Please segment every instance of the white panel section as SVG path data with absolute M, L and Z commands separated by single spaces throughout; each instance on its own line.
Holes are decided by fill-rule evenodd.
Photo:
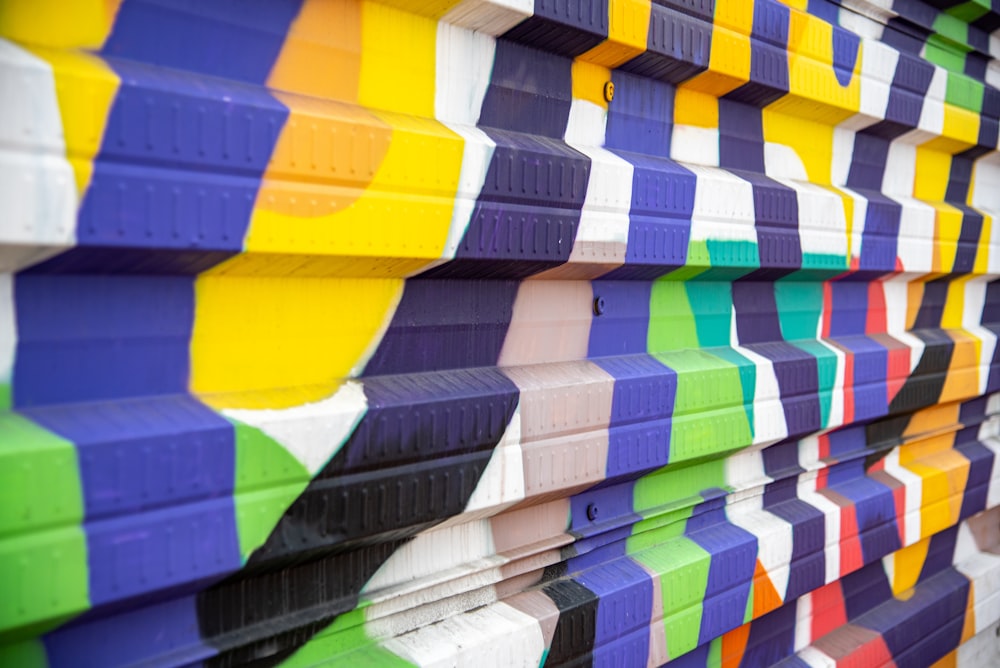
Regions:
M 808 473 L 800 476 L 797 492 L 799 499 L 821 511 L 824 515 L 825 544 L 824 548 L 825 558 L 825 582 L 830 583 L 840 578 L 840 563 L 841 549 L 840 545 L 841 517 L 842 512 L 841 508 L 827 497 L 816 490 L 816 473 Z
M 365 597 L 387 598 L 387 594 L 397 595 L 406 590 L 405 585 L 426 577 L 430 582 L 419 583 L 423 587 L 466 574 L 497 567 L 506 561 L 494 556 L 495 550 L 492 531 L 488 520 L 474 520 L 451 526 L 439 527 L 419 533 L 415 538 L 399 547 L 380 567 L 361 590 Z M 484 577 L 483 585 L 491 584 L 499 579 L 498 574 Z M 390 588 L 402 588 L 402 591 L 384 592 Z
M 811 644 L 811 625 L 813 611 L 812 608 L 811 591 L 799 597 L 796 602 L 796 620 L 794 634 L 794 651 L 799 651 Z
M 996 425 L 988 423 L 981 424 L 979 432 L 979 441 L 992 452 L 994 456 L 993 470 L 989 483 L 986 507 L 993 508 L 1000 503 L 1000 472 L 1000 439 L 993 435 L 987 436 L 991 431 L 995 431 Z
M 793 528 L 792 524 L 762 508 L 763 497 L 758 495 L 745 499 L 726 508 L 726 514 L 729 521 L 757 537 L 758 547 L 758 559 L 766 571 L 778 595 L 784 600 L 790 572 L 789 566 L 792 555 Z
M 897 195 L 894 199 L 902 205 L 897 246 L 897 256 L 904 270 L 910 274 L 929 274 L 933 269 L 934 234 L 936 211 L 932 206 L 909 196 Z
M 630 163 L 602 147 L 605 142 L 607 115 L 605 110 L 589 101 L 574 99 L 571 105 L 565 137 L 568 144 L 591 158 L 591 167 L 574 247 L 574 255 L 578 254 L 579 244 L 607 244 L 604 254 L 596 248 L 586 255 L 588 260 L 596 249 L 601 261 L 614 262 L 624 262 L 625 245 L 628 239 L 629 219 L 632 191 L 633 167 Z
M 485 133 L 476 127 L 490 80 L 495 54 L 495 39 L 489 35 L 472 32 L 443 22 L 438 24 L 436 69 L 435 116 L 464 140 L 462 164 L 449 232 L 441 260 L 452 259 L 470 221 L 478 197 L 482 189 L 495 147 L 495 142 Z
M 936 65 L 934 72 L 922 105 L 918 128 L 928 134 L 925 140 L 940 136 L 943 132 L 944 120 L 944 103 L 946 92 L 948 73 L 946 69 Z
M 997 640 L 997 636 L 1000 630 L 995 622 L 960 646 L 957 651 L 957 659 L 956 664 L 958 668 L 994 668 L 1000 665 L 1000 644 Z
M 67 159 L 53 73 L 46 62 L 6 40 L 0 39 L 0 169 L 0 272 L 12 272 L 42 260 L 74 243 L 77 202 L 76 188 L 73 171 Z
M 746 241 L 757 243 L 752 185 L 747 181 L 722 169 L 693 165 L 686 165 L 697 177 L 691 228 L 691 241 L 719 240 L 730 241 Z
M 258 428 L 281 445 L 301 463 L 314 476 L 336 453 L 354 430 L 366 411 L 367 402 L 362 383 L 355 381 L 346 381 L 333 396 L 320 401 L 284 409 L 226 409 L 222 411 L 225 416 Z
M 898 51 L 878 41 L 870 39 L 864 39 L 861 46 L 862 53 L 861 66 L 862 77 L 860 81 L 860 113 L 874 121 L 883 119 L 887 108 L 891 87 L 899 57 Z
M 16 347 L 17 332 L 16 328 L 13 289 L 13 276 L 9 273 L 0 275 L 0 385 L 11 383 Z
M 765 142 L 764 150 L 765 172 L 769 177 L 781 179 L 791 179 L 808 183 L 809 179 L 805 166 L 797 152 L 791 147 L 783 144 L 771 142 Z
M 915 176 L 916 150 L 916 145 L 910 141 L 903 140 L 912 133 L 906 133 L 903 137 L 891 142 L 887 153 L 882 192 L 887 195 L 894 197 L 898 195 L 907 196 L 912 196 Z
M 473 513 L 486 510 L 493 512 L 497 512 L 525 498 L 525 489 L 523 452 L 521 446 L 521 423 L 520 406 L 518 406 L 513 415 L 500 442 L 494 449 L 489 462 L 467 503 L 464 513 Z
M 384 642 L 385 648 L 421 667 L 438 668 L 461 666 L 474 666 L 478 668 L 538 668 L 542 661 L 546 647 L 539 622 L 534 618 L 504 603 L 498 603 L 452 617 L 402 636 Z
M 736 351 L 751 361 L 756 367 L 755 380 L 753 421 L 753 444 L 767 444 L 775 442 L 788 436 L 787 426 L 780 395 L 780 388 L 771 360 L 739 344 L 738 338 L 735 308 L 731 313 L 730 345 Z
M 494 36 L 502 34 L 533 14 L 534 4 L 533 0 L 463 0 L 446 13 L 442 18 L 443 22 L 452 24 Z
M 808 665 L 813 668 L 837 668 L 837 662 L 819 649 L 810 645 L 798 653 L 798 657 L 804 661 Z
M 799 237 L 802 253 L 847 255 L 847 225 L 843 199 L 836 193 L 829 189 L 810 183 L 806 180 L 798 181 L 781 178 L 774 179 L 796 191 L 799 217 Z
M 971 580 L 975 609 L 975 632 L 978 633 L 1000 618 L 1000 556 L 989 552 L 978 552 L 956 565 L 956 569 Z
M 686 163 L 686 165 L 702 165 L 712 167 L 719 167 L 719 132 L 717 128 L 706 128 L 688 125 L 679 124 L 674 126 L 672 132 L 670 156 L 673 160 Z

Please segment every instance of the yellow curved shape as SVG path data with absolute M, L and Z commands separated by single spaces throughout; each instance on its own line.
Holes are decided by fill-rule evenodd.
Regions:
M 191 389 L 214 408 L 283 408 L 331 396 L 347 378 L 357 374 L 379 343 L 402 294 L 404 278 L 442 256 L 448 235 L 461 167 L 464 141 L 433 118 L 436 69 L 436 22 L 367 1 L 361 4 L 361 53 L 357 91 L 359 107 L 291 94 L 276 94 L 290 109 L 252 213 L 244 253 L 200 276 L 196 284 L 196 310 L 191 349 Z M 324 90 L 313 81 L 295 80 L 276 70 L 272 83 L 315 94 Z M 325 152 L 317 150 L 323 144 L 309 133 L 337 131 Z M 297 25 L 297 31 L 308 35 L 309 26 Z
M 0 35 L 27 44 L 44 47 L 98 49 L 103 45 L 111 29 L 121 0 L 9 0 L 0 3 Z

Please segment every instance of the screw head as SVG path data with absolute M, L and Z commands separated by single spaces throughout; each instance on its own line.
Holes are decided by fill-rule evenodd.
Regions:
M 593 503 L 588 505 L 586 510 L 587 516 L 590 521 L 595 521 L 598 516 L 598 507 Z
M 606 305 L 605 299 L 602 297 L 595 297 L 593 306 L 594 314 L 598 316 L 602 315 L 605 311 Z
M 614 83 L 611 81 L 607 81 L 604 85 L 604 97 L 607 102 L 611 102 L 613 100 L 615 87 Z

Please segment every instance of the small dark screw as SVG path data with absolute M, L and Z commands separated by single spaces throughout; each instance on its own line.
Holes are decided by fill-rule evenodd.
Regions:
M 603 314 L 605 309 L 605 299 L 602 297 L 596 297 L 594 301 L 593 308 L 595 315 L 599 316 Z
M 586 510 L 588 519 L 591 521 L 595 521 L 598 516 L 598 507 L 594 504 L 589 504 Z

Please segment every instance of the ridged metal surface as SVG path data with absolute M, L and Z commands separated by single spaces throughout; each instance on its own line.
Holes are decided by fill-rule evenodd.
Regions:
M 1000 260 L 993 218 L 1000 209 L 1000 7 L 987 2 L 536 0 L 12 1 L 0 4 L 0 666 L 610 665 L 615 666 L 987 666 L 1000 664 L 1000 365 Z

